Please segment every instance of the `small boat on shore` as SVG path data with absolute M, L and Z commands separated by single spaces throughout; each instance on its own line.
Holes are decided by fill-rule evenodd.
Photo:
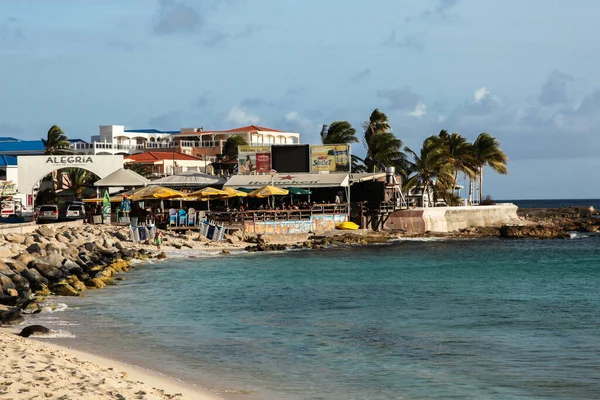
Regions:
M 353 222 L 347 221 L 345 222 L 343 222 L 336 224 L 336 229 L 345 230 L 355 230 L 359 229 L 359 226 Z

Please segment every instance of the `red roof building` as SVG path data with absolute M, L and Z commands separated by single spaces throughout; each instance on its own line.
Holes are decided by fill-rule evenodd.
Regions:
M 138 154 L 128 155 L 124 157 L 124 163 L 137 163 L 150 166 L 153 176 L 165 176 L 187 171 L 196 171 L 206 173 L 212 173 L 212 168 L 209 161 L 201 158 L 182 153 L 165 151 L 158 152 L 146 152 Z

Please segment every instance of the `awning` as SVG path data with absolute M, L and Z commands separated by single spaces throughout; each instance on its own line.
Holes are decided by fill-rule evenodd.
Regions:
M 257 189 L 266 185 L 271 185 L 281 187 L 310 188 L 329 187 L 349 187 L 349 178 L 348 174 L 342 173 L 321 174 L 299 173 L 292 173 L 288 174 L 282 173 L 272 175 L 234 175 L 223 185 L 226 186 L 238 188 L 240 187 Z
M 350 174 L 349 181 L 350 181 L 350 185 L 357 183 L 373 180 L 379 179 L 384 177 L 386 176 L 386 172 L 382 172 L 378 173 L 354 173 Z
M 218 186 L 225 183 L 225 179 L 218 176 L 203 173 L 195 171 L 186 171 L 170 176 L 168 176 L 154 181 L 151 183 L 167 187 L 193 187 L 200 188 L 206 186 Z
M 114 172 L 94 183 L 95 186 L 112 187 L 123 187 L 128 186 L 135 187 L 139 187 L 148 185 L 151 181 L 131 170 L 123 168 L 120 168 Z
M 288 189 L 290 194 L 295 195 L 309 195 L 313 193 L 308 189 L 299 188 L 293 187 L 289 187 L 285 188 Z

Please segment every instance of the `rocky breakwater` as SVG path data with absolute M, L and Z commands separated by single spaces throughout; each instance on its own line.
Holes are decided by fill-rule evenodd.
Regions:
M 155 255 L 143 248 L 139 249 L 125 243 L 129 239 L 122 231 L 91 226 L 63 227 L 56 229 L 49 225 L 45 225 L 28 235 L 12 233 L 0 235 L 0 324 L 12 324 L 22 322 L 20 312 L 33 313 L 41 311 L 38 301 L 49 295 L 78 296 L 89 289 L 98 289 L 115 283 L 115 279 L 121 279 L 117 274 L 130 270 L 132 259 L 146 259 L 152 256 L 164 257 L 164 253 Z
M 524 223 L 518 226 L 508 225 L 502 226 L 499 231 L 501 237 L 510 238 L 570 238 L 569 232 L 597 232 L 600 228 L 600 212 L 593 207 L 565 207 L 561 208 L 519 209 L 518 214 Z

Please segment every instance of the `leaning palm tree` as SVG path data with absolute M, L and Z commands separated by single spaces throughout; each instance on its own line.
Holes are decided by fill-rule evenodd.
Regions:
M 472 144 L 467 141 L 464 137 L 457 133 L 448 134 L 447 130 L 442 130 L 438 136 L 437 140 L 444 149 L 446 161 L 449 163 L 452 168 L 454 182 L 452 186 L 452 193 L 455 193 L 459 173 L 462 173 L 471 178 L 473 178 L 476 174 L 476 162 L 473 156 L 473 151 Z
M 407 147 L 405 149 L 412 157 L 414 161 L 408 161 L 408 173 L 411 175 L 403 188 L 407 191 L 413 188 L 421 188 L 423 195 L 428 197 L 428 203 L 432 203 L 432 193 L 435 199 L 439 196 L 445 196 L 453 181 L 452 169 L 445 159 L 445 151 L 444 147 L 439 145 L 439 141 L 434 137 L 430 137 L 425 140 L 419 154 Z
M 404 163 L 406 156 L 401 150 L 403 145 L 401 140 L 397 139 L 393 133 L 389 132 L 383 132 L 372 136 L 369 140 L 369 151 L 365 163 L 368 172 L 383 172 L 387 166 L 394 166 L 401 174 L 405 169 Z
M 349 144 L 359 142 L 359 140 L 356 136 L 356 131 L 348 121 L 335 121 L 330 125 L 323 125 L 321 135 L 322 143 L 327 145 L 340 144 Z M 365 172 L 366 169 L 361 158 L 351 153 L 351 172 L 355 173 L 358 172 Z
M 390 127 L 388 117 L 382 112 L 377 109 L 375 109 L 370 116 L 369 121 L 365 121 L 362 125 L 364 132 L 364 142 L 367 152 L 364 163 L 368 172 L 384 171 L 386 166 L 395 166 L 401 174 L 405 169 L 405 155 L 402 151 L 403 146 L 402 141 L 396 138 L 394 134 L 389 131 Z
M 377 109 L 375 109 L 370 116 L 369 121 L 363 122 L 362 126 L 364 130 L 364 143 L 368 151 L 368 144 L 371 137 L 379 133 L 388 132 L 390 129 L 389 121 L 387 115 Z
M 356 131 L 351 125 L 348 121 L 336 121 L 329 125 L 325 134 L 322 138 L 322 144 L 345 144 L 356 143 L 360 141 L 356 136 Z
M 505 175 L 508 173 L 507 165 L 508 157 L 500 148 L 500 142 L 489 133 L 481 133 L 477 138 L 473 144 L 473 156 L 476 162 L 476 166 L 479 179 L 479 203 L 481 204 L 482 197 L 483 177 L 483 170 L 485 166 L 488 166 L 497 173 Z
M 44 145 L 46 155 L 59 155 L 72 154 L 73 150 L 69 141 L 67 137 L 59 126 L 53 125 L 49 130 L 47 134 L 47 139 L 41 139 Z

